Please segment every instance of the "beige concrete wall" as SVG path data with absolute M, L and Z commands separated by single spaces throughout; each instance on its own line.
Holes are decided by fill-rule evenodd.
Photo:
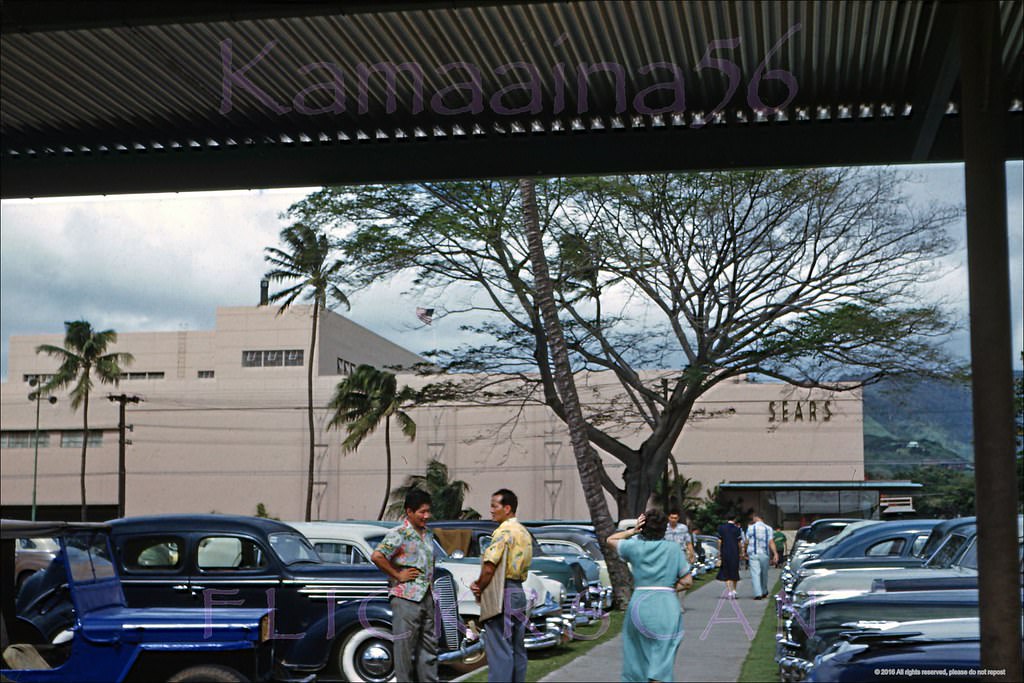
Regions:
M 137 369 L 165 369 L 165 380 L 125 380 L 117 390 L 141 395 L 145 402 L 128 407 L 132 444 L 128 449 L 128 514 L 186 511 L 253 514 L 261 501 L 274 516 L 299 520 L 304 512 L 308 450 L 305 405 L 305 371 L 302 367 L 241 368 L 242 349 L 306 348 L 309 319 L 300 310 L 275 318 L 275 310 L 250 308 L 219 309 L 216 331 L 185 333 L 185 378 L 177 378 L 179 333 L 122 334 L 117 348 L 135 352 Z M 863 480 L 862 404 L 859 392 L 835 394 L 797 389 L 783 384 L 728 381 L 706 393 L 673 451 L 683 473 L 709 488 L 722 481 L 809 480 Z M 584 518 L 588 516 L 566 428 L 545 406 L 431 406 L 409 411 L 419 427 L 414 443 L 393 430 L 392 488 L 436 457 L 449 466 L 452 476 L 471 483 L 468 505 L 486 514 L 490 492 L 506 486 L 519 492 L 524 517 Z M 374 518 L 386 489 L 386 470 L 382 428 L 355 453 L 341 453 L 342 432 L 327 429 L 326 405 L 338 381 L 332 356 L 315 383 L 316 500 L 314 516 L 323 519 Z M 81 414 L 71 411 L 66 395 L 56 406 L 41 405 L 41 428 L 51 433 L 50 445 L 39 452 L 39 505 L 78 503 L 79 448 L 60 448 L 60 429 L 81 429 Z M 31 351 L 37 343 L 61 343 L 60 337 L 11 338 L 10 379 L 0 387 L 0 427 L 5 431 L 33 429 L 35 415 L 22 374 L 52 370 L 53 364 Z M 89 449 L 88 490 L 90 502 L 116 504 L 117 410 L 106 398 L 112 387 L 97 387 L 90 411 L 90 428 L 104 430 L 103 445 Z M 644 438 L 643 423 L 620 402 L 610 401 L 618 392 L 610 374 L 581 375 L 580 394 L 591 410 L 612 408 L 607 429 L 635 446 Z M 0 448 L 0 496 L 6 506 L 31 502 L 32 448 Z M 349 354 L 355 362 L 385 363 L 387 346 L 334 320 L 323 346 Z M 622 463 L 606 454 L 601 455 L 614 481 L 621 481 Z M 197 380 L 195 372 L 215 357 L 215 380 Z M 419 387 L 425 379 L 403 374 L 398 381 Z M 402 364 L 413 354 L 393 355 Z M 659 373 L 647 373 L 654 387 Z M 810 400 L 815 403 L 814 420 L 810 419 Z

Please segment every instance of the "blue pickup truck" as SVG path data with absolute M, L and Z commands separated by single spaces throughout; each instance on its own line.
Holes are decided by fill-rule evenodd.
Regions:
M 128 607 L 110 543 L 108 525 L 2 520 L 0 524 L 0 576 L 13 584 L 3 586 L 0 624 L 3 631 L 1 680 L 22 683 L 133 683 L 137 681 L 165 681 L 169 683 L 267 681 L 273 677 L 274 643 L 271 638 L 269 609 L 231 607 L 216 611 L 191 608 L 140 608 Z M 57 538 L 60 550 L 49 566 L 24 582 L 16 598 L 13 567 L 17 538 Z

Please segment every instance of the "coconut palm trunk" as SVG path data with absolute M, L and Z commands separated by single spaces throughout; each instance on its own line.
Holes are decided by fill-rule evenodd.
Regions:
M 625 564 L 605 541 L 615 528 L 600 479 L 601 465 L 597 454 L 587 437 L 586 426 L 570 365 L 567 347 L 555 304 L 553 288 L 541 235 L 534 183 L 531 179 L 520 179 L 519 184 L 524 216 L 524 223 L 536 292 L 536 300 L 542 316 L 544 330 L 553 365 L 556 385 L 564 406 L 572 446 L 589 512 L 607 559 L 608 569 L 615 591 L 615 601 L 620 605 L 625 604 L 631 594 L 632 578 Z
M 307 410 L 309 443 L 308 464 L 308 478 L 305 517 L 306 522 L 312 521 L 312 509 L 315 469 L 315 445 L 313 399 L 313 385 L 314 363 L 320 301 L 316 300 L 313 305 L 312 318 L 312 326 L 307 373 Z
M 390 434 L 390 415 L 385 417 L 385 428 L 384 433 L 386 452 L 386 482 L 384 498 L 378 516 L 378 520 L 383 520 L 387 508 L 390 495 L 392 478 L 392 460 Z
M 81 504 L 80 515 L 83 522 L 88 521 L 86 487 L 87 453 L 89 431 L 88 423 L 89 393 L 86 393 L 83 400 L 83 441 L 81 453 L 81 461 L 80 482 Z M 88 375 L 90 368 L 86 366 L 84 372 Z

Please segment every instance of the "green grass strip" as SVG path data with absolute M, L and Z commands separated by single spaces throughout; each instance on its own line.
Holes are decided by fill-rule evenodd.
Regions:
M 781 589 L 781 580 L 778 580 L 770 592 L 764 614 L 742 667 L 738 683 L 768 683 L 779 680 L 779 671 L 778 666 L 774 660 L 776 644 L 775 638 L 776 630 L 775 601 L 770 597 L 777 594 Z

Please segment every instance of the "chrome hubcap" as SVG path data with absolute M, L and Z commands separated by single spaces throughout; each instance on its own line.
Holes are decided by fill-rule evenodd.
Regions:
M 386 681 L 393 675 L 393 668 L 392 653 L 383 641 L 370 641 L 362 650 L 359 656 L 359 667 L 369 680 L 376 681 Z

